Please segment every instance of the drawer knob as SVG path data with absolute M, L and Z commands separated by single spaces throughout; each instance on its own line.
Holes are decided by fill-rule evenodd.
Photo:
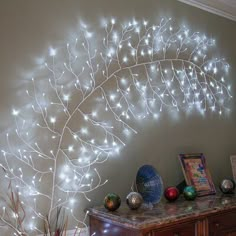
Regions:
M 221 225 L 219 223 L 215 223 L 215 227 L 219 228 L 218 227 Z
M 174 236 L 180 236 L 180 234 L 178 233 L 174 233 Z

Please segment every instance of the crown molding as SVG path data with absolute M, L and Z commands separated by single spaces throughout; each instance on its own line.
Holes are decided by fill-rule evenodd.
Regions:
M 206 0 L 205 2 L 207 3 L 202 3 L 198 1 L 198 2 L 195 0 L 177 0 L 179 1 L 187 4 L 201 9 L 217 15 L 227 18 L 231 20 L 236 21 L 236 14 L 234 15 L 230 13 L 220 9 L 220 4 L 215 3 L 216 7 L 213 7 L 208 4 Z

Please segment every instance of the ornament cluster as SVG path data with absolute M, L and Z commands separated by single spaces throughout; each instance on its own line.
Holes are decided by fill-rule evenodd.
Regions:
M 192 185 L 186 185 L 185 181 L 181 182 L 178 186 L 170 186 L 165 188 L 163 194 L 162 194 L 163 185 L 162 180 L 157 171 L 153 166 L 147 165 L 143 165 L 145 166 L 140 167 L 137 173 L 136 180 L 136 185 L 138 192 L 131 191 L 126 197 L 126 203 L 128 207 L 132 210 L 136 210 L 140 208 L 144 204 L 149 204 L 153 205 L 158 203 L 163 195 L 168 202 L 174 202 L 180 197 L 181 193 L 186 201 L 192 201 L 196 199 L 198 195 L 198 192 L 196 187 Z M 110 193 L 105 196 L 104 201 L 104 206 L 107 210 L 111 211 L 115 211 L 119 208 L 121 204 L 121 200 L 120 196 L 114 193 Z M 234 192 L 236 185 L 234 181 L 230 179 L 223 179 L 220 184 L 219 188 L 223 194 L 234 194 Z M 154 191 L 157 196 L 153 196 L 153 188 L 154 190 L 158 187 L 159 191 Z

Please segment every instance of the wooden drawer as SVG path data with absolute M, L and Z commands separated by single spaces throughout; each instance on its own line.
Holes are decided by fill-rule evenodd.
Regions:
M 172 227 L 165 230 L 153 230 L 151 235 L 154 236 L 194 236 L 195 234 L 195 224 L 193 223 L 190 223 L 186 224 L 182 224 L 179 226 Z
M 212 236 L 223 236 L 225 235 L 236 236 L 236 212 L 231 212 L 227 213 L 223 213 L 219 215 L 211 216 L 208 218 L 209 226 L 209 235 Z
M 142 234 L 137 230 L 129 229 L 125 227 L 122 227 L 118 225 L 114 224 L 98 219 L 95 217 L 90 216 L 90 235 L 93 236 L 93 235 L 96 236 L 141 236 Z

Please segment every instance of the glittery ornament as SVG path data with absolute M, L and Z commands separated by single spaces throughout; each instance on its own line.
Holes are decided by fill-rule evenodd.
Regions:
M 164 194 L 165 198 L 169 201 L 174 201 L 178 199 L 179 195 L 179 191 L 176 187 L 172 186 L 168 187 L 167 187 L 164 192 Z
M 116 194 L 114 193 L 110 193 L 106 195 L 104 199 L 104 206 L 107 210 L 111 211 L 115 211 L 116 210 L 120 207 L 121 201 L 120 197 Z
M 185 199 L 188 200 L 194 200 L 197 196 L 197 192 L 195 187 L 193 186 L 186 186 L 184 189 L 183 194 Z
M 137 192 L 131 192 L 127 195 L 126 200 L 126 202 L 130 209 L 135 210 L 139 208 L 142 204 L 143 203 L 143 199 L 141 195 L 142 194 L 140 194 Z
M 234 193 L 235 185 L 234 181 L 233 181 L 230 179 L 224 179 L 223 181 L 222 179 L 220 186 L 220 190 L 225 194 L 230 194 Z

